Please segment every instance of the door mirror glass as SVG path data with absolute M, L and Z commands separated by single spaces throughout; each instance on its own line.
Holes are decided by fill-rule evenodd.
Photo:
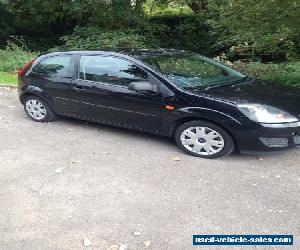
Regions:
M 134 91 L 139 92 L 143 92 L 158 93 L 158 90 L 156 85 L 154 85 L 149 82 L 145 81 L 140 81 L 138 82 L 131 82 L 128 87 L 128 89 Z

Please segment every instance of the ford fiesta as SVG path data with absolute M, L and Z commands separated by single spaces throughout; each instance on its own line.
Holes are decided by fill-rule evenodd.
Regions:
M 61 116 L 75 117 L 80 119 L 173 137 L 180 148 L 191 155 L 206 158 L 214 158 L 227 155 L 235 150 L 246 153 L 287 149 L 300 145 L 300 93 L 297 89 L 264 82 L 242 74 L 220 63 L 190 52 L 174 50 L 132 50 L 120 51 L 78 51 L 58 52 L 42 55 L 28 63 L 19 72 L 19 97 L 28 116 L 35 122 L 50 122 Z

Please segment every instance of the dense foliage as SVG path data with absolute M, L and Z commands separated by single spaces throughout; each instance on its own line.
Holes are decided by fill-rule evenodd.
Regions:
M 300 61 L 294 62 L 287 62 L 278 64 L 272 63 L 265 64 L 258 62 L 250 62 L 246 63 L 241 61 L 236 61 L 233 66 L 242 72 L 247 75 L 255 76 L 257 78 L 274 82 L 285 85 L 295 86 L 296 87 L 300 87 Z
M 142 0 L 0 0 L 0 72 L 12 72 L 19 68 L 28 60 L 38 53 L 29 51 L 38 51 L 43 52 L 64 49 L 87 48 L 97 48 L 136 47 L 140 48 L 155 47 L 162 47 L 177 48 L 194 51 L 212 57 L 221 55 L 232 62 L 240 68 L 248 73 L 269 79 L 276 78 L 281 72 L 284 78 L 291 76 L 287 83 L 292 84 L 299 82 L 299 73 L 300 21 L 300 5 L 298 0 Z
M 0 46 L 5 47 L 7 41 L 12 35 L 22 36 L 30 48 L 34 50 L 43 51 L 59 46 L 66 48 L 127 47 L 165 47 L 182 48 L 208 55 L 216 55 L 224 52 L 231 60 L 242 59 L 269 61 L 283 61 L 298 57 L 300 40 L 300 9 L 298 0 L 173 0 L 66 0 L 0 0 Z
M 149 43 L 147 45 L 146 37 L 135 33 L 130 30 L 127 31 L 125 30 L 103 31 L 97 27 L 90 27 L 84 28 L 77 26 L 71 35 L 67 35 L 62 37 L 61 39 L 63 42 L 62 48 L 71 49 L 76 49 L 86 48 L 90 49 L 101 48 L 146 48 Z
M 18 69 L 22 68 L 26 62 L 30 60 L 36 56 L 38 54 L 28 51 L 25 47 L 21 47 L 11 42 L 9 42 L 6 48 L 7 49 L 0 50 L 0 71 L 2 72 L 6 72 L 13 73 Z
M 300 10 L 299 2 L 288 0 L 266 0 L 262 1 L 252 0 L 243 1 L 231 0 L 227 0 L 229 5 L 224 4 L 224 1 L 210 1 L 211 13 L 217 13 L 214 18 L 210 18 L 209 22 L 212 28 L 211 32 L 215 34 L 216 40 L 213 47 L 219 48 L 223 48 L 231 58 L 241 57 L 242 58 L 260 59 L 264 61 L 283 61 L 296 56 L 299 52 L 300 38 Z

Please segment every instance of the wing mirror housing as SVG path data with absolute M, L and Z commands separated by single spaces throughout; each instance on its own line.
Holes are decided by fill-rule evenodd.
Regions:
M 157 86 L 146 81 L 141 81 L 137 82 L 131 82 L 128 87 L 128 89 L 134 91 L 139 92 L 143 92 L 156 93 L 157 95 L 158 91 Z

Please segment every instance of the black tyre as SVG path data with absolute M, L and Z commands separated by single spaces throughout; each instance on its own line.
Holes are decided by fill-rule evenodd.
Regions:
M 205 121 L 197 120 L 195 121 L 187 122 L 178 127 L 175 134 L 175 138 L 177 145 L 181 148 L 187 153 L 194 156 L 205 158 L 215 158 L 224 156 L 229 154 L 233 152 L 234 148 L 234 142 L 232 138 L 229 133 L 222 128 L 212 123 Z
M 43 100 L 38 97 L 34 96 L 29 96 L 25 98 L 24 103 L 24 109 L 29 118 L 37 122 L 48 122 L 53 121 L 57 119 L 57 117 L 48 104 Z

